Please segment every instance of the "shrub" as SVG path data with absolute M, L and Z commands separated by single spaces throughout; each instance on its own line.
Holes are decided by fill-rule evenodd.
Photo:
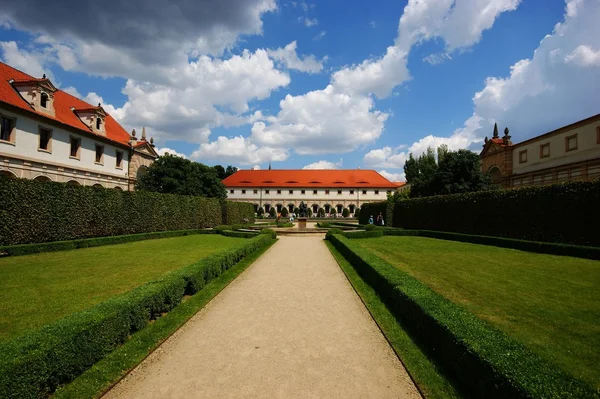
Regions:
M 184 236 L 194 234 L 212 234 L 216 232 L 212 230 L 177 230 L 179 231 L 156 232 L 117 236 L 92 238 L 85 239 L 33 244 L 25 244 L 10 246 L 0 246 L 0 256 L 14 256 L 31 254 L 45 252 L 51 252 L 101 246 L 119 244 L 150 239 Z
M 370 224 L 366 224 L 364 227 L 365 230 L 368 231 L 372 231 L 378 228 L 377 227 L 377 226 Z
M 273 239 L 275 239 L 277 236 L 277 234 L 275 230 L 268 228 L 264 229 L 263 228 L 260 232 L 260 234 L 268 235 Z
M 277 213 L 276 209 L 275 207 L 271 207 L 269 213 L 271 218 L 272 217 L 276 217 Z
M 349 209 L 348 208 L 344 208 L 342 212 L 342 216 L 345 218 L 349 217 L 350 213 Z
M 397 201 L 395 204 L 393 226 L 414 229 L 430 230 L 503 237 L 527 240 L 593 246 L 600 246 L 600 236 L 596 227 L 600 225 L 600 214 L 597 210 L 600 199 L 600 181 L 594 182 L 574 182 L 544 186 L 448 195 Z
M 283 207 L 281 212 L 281 216 L 283 217 L 287 217 L 289 214 L 288 209 L 284 207 Z
M 228 269 L 245 256 L 270 243 L 272 239 L 269 235 L 259 235 L 231 249 L 212 255 L 184 268 L 171 272 L 160 278 L 84 311 L 75 313 L 37 330 L 25 334 L 10 341 L 0 343 L 0 397 L 30 398 L 47 397 L 60 385 L 70 382 L 125 341 L 130 334 L 144 327 L 149 321 L 172 309 L 180 302 L 184 294 L 191 295 L 202 289 L 206 284 Z
M 340 229 L 336 228 L 332 228 L 328 230 L 326 234 L 326 239 L 329 240 L 330 240 L 332 235 L 337 234 L 341 234 L 344 232 Z
M 359 231 L 345 232 L 344 235 L 345 237 L 353 239 L 364 238 L 371 238 L 382 237 L 384 234 L 384 229 L 380 228 L 375 228 L 377 229 L 370 229 L 366 231 Z
M 324 208 L 319 208 L 317 213 L 317 217 L 325 217 L 325 212 Z
M 475 316 L 462 307 L 444 298 L 419 281 L 342 236 L 331 236 L 331 242 L 348 260 L 364 280 L 372 287 L 394 315 L 430 356 L 435 358 L 445 371 L 455 378 L 472 397 L 520 398 L 598 398 L 598 393 L 584 383 L 570 376 L 506 335 Z
M 208 228 L 222 223 L 221 203 L 216 199 L 147 192 L 127 192 L 111 189 L 102 189 L 48 182 L 39 182 L 23 179 L 0 179 L 0 198 L 2 198 L 2 210 L 0 210 L 0 245 L 12 245 L 74 240 L 95 237 L 117 236 L 153 232 Z
M 295 207 L 293 212 L 294 212 L 295 215 L 299 215 L 300 210 L 299 209 L 298 207 Z
M 262 217 L 263 216 L 265 212 L 263 207 L 261 207 L 263 206 L 259 207 L 257 211 L 257 215 Z
M 330 210 L 329 214 L 331 215 L 335 215 L 336 213 L 336 209 L 335 207 L 331 207 Z
M 307 215 L 309 218 L 313 216 L 313 213 L 312 208 L 308 207 L 310 208 L 307 208 Z
M 361 208 L 356 208 L 354 213 L 354 217 L 360 220 Z
M 223 223 L 227 225 L 235 224 L 248 223 L 254 223 L 254 206 L 249 203 L 240 202 L 222 201 L 222 213 Z

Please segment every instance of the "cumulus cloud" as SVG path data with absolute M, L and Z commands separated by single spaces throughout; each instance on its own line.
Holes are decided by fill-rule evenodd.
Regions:
M 322 160 L 309 164 L 303 167 L 303 169 L 338 169 L 342 167 L 343 160 L 341 158 L 338 162 L 334 162 Z
M 15 41 L 10 41 L 6 42 L 0 42 L 0 49 L 2 52 L 2 61 L 20 70 L 33 76 L 40 77 L 45 74 L 52 79 L 50 70 L 45 66 L 46 62 L 46 56 L 43 52 L 35 51 L 27 51 L 19 48 L 19 47 Z
M 372 142 L 380 136 L 388 114 L 375 110 L 373 101 L 370 97 L 354 96 L 334 91 L 333 86 L 329 85 L 323 90 L 316 90 L 300 96 L 287 95 L 280 103 L 281 110 L 272 122 L 257 122 L 253 124 L 251 137 L 255 142 L 262 145 L 283 148 L 293 148 L 297 154 L 313 154 L 340 153 L 352 151 L 362 145 Z
M 274 161 L 283 161 L 287 159 L 289 155 L 286 149 L 274 148 L 256 145 L 251 139 L 240 136 L 231 138 L 220 136 L 216 141 L 201 144 L 200 148 L 195 151 L 191 154 L 191 158 L 203 162 L 206 160 L 217 160 L 230 162 L 234 164 L 251 165 Z
M 166 147 L 162 148 L 160 148 L 156 150 L 159 155 L 162 156 L 166 154 L 168 154 L 188 159 L 186 158 L 188 157 L 184 154 L 171 149 Z
M 437 53 L 431 54 L 423 58 L 423 61 L 427 62 L 432 65 L 435 65 L 440 64 L 447 60 L 451 60 L 452 58 L 449 53 L 444 52 L 440 52 L 442 53 Z
M 585 67 L 592 66 L 600 66 L 600 51 L 597 51 L 586 45 L 580 45 L 570 54 L 565 57 L 565 61 L 568 63 L 573 63 L 579 66 Z
M 283 48 L 279 48 L 275 50 L 267 50 L 270 57 L 282 63 L 286 67 L 290 69 L 297 70 L 301 72 L 316 73 L 320 72 L 323 68 L 323 61 L 319 61 L 312 55 L 298 57 L 296 50 L 297 46 L 297 42 L 293 41 Z
M 379 173 L 380 174 L 387 179 L 392 182 L 400 182 L 405 181 L 405 176 L 404 172 L 398 173 L 387 172 L 386 170 L 380 170 Z

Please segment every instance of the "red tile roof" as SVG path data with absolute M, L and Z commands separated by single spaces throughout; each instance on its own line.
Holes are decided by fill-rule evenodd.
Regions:
M 36 111 L 31 105 L 27 103 L 9 82 L 12 78 L 15 82 L 32 81 L 42 81 L 45 79 L 36 79 L 31 76 L 0 62 L 0 103 L 5 103 L 21 109 L 76 129 L 84 133 L 98 137 L 99 135 L 92 132 L 92 130 L 80 120 L 78 116 L 71 110 L 71 106 L 78 110 L 85 109 L 96 109 L 96 107 L 61 90 L 57 90 L 54 94 L 54 106 L 55 116 Z M 105 119 L 105 124 L 106 138 L 123 145 L 129 145 L 130 136 L 120 124 L 108 114 Z
M 398 188 L 397 184 L 391 182 L 374 170 L 365 170 L 358 169 L 354 170 L 241 170 L 223 180 L 223 184 L 227 187 L 329 187 L 359 188 L 361 187 L 378 188 Z

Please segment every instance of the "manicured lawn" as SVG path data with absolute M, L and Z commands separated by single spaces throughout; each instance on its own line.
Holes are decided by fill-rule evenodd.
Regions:
M 537 254 L 502 248 L 419 237 L 389 237 L 355 240 L 362 246 L 370 249 L 380 257 L 428 285 L 432 289 L 454 302 L 460 304 L 481 318 L 487 321 L 574 376 L 587 382 L 595 388 L 600 389 L 600 261 L 560 256 Z
M 230 248 L 244 240 L 217 235 L 191 235 L 180 237 L 149 240 L 131 243 L 67 251 L 6 258 L 0 259 L 0 340 L 5 340 L 31 329 L 40 327 L 76 311 L 82 310 L 118 294 L 123 293 L 173 270 L 195 262 L 213 253 Z

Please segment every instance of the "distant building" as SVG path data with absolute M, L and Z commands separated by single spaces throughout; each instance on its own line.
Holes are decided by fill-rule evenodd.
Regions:
M 600 114 L 594 116 L 513 145 L 508 129 L 504 130 L 504 135 L 500 138 L 496 125 L 491 140 L 486 137 L 484 147 L 480 155 L 482 162 L 482 171 L 490 173 L 494 184 L 505 188 L 532 185 L 539 185 L 557 183 L 568 181 L 588 181 L 600 179 Z
M 332 208 L 340 215 L 344 208 L 348 208 L 351 214 L 364 203 L 387 200 L 387 193 L 392 193 L 398 188 L 398 184 L 392 183 L 374 170 L 358 170 L 241 170 L 223 180 L 223 184 L 227 187 L 228 200 L 253 203 L 256 211 L 260 206 L 268 213 L 273 206 L 279 213 L 285 207 L 292 211 L 299 206 L 302 201 L 316 214 L 319 208 L 323 208 L 326 214 L 330 214 Z
M 78 185 L 98 186 L 132 191 L 139 174 L 144 172 L 157 156 L 151 139 L 147 141 L 144 129 L 139 140 L 135 137 L 135 129 L 130 136 L 100 105 L 93 106 L 55 87 L 45 75 L 41 78 L 35 78 L 0 62 L 0 176 L 54 181 Z

